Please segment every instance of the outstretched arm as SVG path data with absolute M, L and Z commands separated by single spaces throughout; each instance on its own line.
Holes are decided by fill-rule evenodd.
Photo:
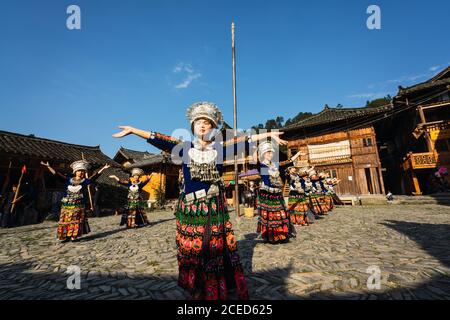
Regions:
M 150 175 L 147 175 L 145 180 L 141 182 L 141 188 L 145 187 L 150 181 L 151 180 L 151 176 L 155 173 L 151 173 Z
M 300 155 L 304 155 L 304 153 L 300 151 L 298 152 L 293 156 L 289 159 L 285 161 L 280 162 L 279 166 L 285 166 L 290 164 L 294 162 Z
M 256 143 L 256 142 L 270 138 L 276 142 L 281 145 L 285 145 L 289 142 L 278 137 L 284 133 L 282 132 L 268 132 L 266 133 L 257 134 L 249 135 L 241 135 L 237 137 L 234 137 L 223 142 L 224 151 L 224 155 L 230 156 L 230 149 L 227 147 L 234 146 L 233 150 L 234 154 L 240 154 L 244 150 L 247 152 L 251 152 L 251 145 Z
M 175 146 L 182 142 L 182 141 L 166 135 L 159 133 L 151 131 L 147 131 L 139 129 L 129 126 L 119 126 L 123 131 L 112 135 L 116 138 L 121 138 L 128 135 L 133 134 L 138 136 L 147 140 L 147 142 L 162 150 L 170 153 Z
M 288 143 L 288 141 L 284 140 L 279 137 L 281 135 L 285 133 L 280 131 L 276 131 L 274 132 L 270 132 L 252 135 L 251 136 L 251 140 L 255 142 L 257 141 L 264 140 L 271 138 L 271 139 L 276 141 L 279 145 L 287 145 Z
M 90 177 L 89 180 L 90 182 L 94 182 L 100 175 L 103 171 L 111 167 L 111 165 L 107 164 L 105 164 L 102 168 Z
M 48 160 L 45 164 L 42 160 L 40 164 L 46 167 L 47 167 L 48 170 L 54 175 L 56 175 L 64 179 L 67 179 L 67 176 L 57 171 L 50 166 Z
M 129 126 L 119 126 L 120 129 L 122 129 L 122 131 L 113 135 L 113 137 L 117 138 L 121 138 L 126 136 L 130 134 L 132 134 L 136 135 L 145 139 L 149 139 L 151 133 L 147 131 L 142 130 Z
M 128 181 L 124 180 L 120 180 L 116 175 L 110 175 L 109 178 L 115 179 L 119 184 L 127 186 L 128 185 Z

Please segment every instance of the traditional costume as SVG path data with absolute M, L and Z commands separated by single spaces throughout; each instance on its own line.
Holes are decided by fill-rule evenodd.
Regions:
M 151 132 L 148 142 L 159 149 L 172 153 L 172 157 L 182 157 L 182 165 L 183 181 L 179 183 L 182 188 L 175 215 L 177 228 L 176 242 L 178 250 L 177 256 L 179 267 L 179 273 L 178 284 L 192 294 L 193 298 L 206 299 L 228 299 L 229 289 L 235 287 L 239 298 L 248 299 L 248 292 L 243 270 L 237 250 L 237 242 L 233 232 L 227 208 L 223 183 L 221 178 L 223 163 L 223 158 L 229 151 L 227 144 L 213 141 L 206 145 L 202 145 L 197 139 L 193 142 L 182 142 L 156 132 Z M 192 128 L 196 119 L 207 118 L 216 129 L 222 121 L 222 114 L 216 105 L 206 102 L 193 104 L 186 112 Z M 232 141 L 233 151 L 237 152 L 237 141 Z M 243 143 L 248 146 L 248 140 Z
M 326 178 L 326 180 L 325 185 L 328 191 L 328 193 L 331 198 L 331 205 L 333 209 L 335 205 L 343 205 L 343 204 L 342 200 L 338 197 L 334 189 L 334 187 L 341 181 L 336 178 L 330 179 L 331 178 Z
M 264 159 L 264 154 L 269 151 L 275 152 L 275 150 L 271 142 L 265 141 L 258 145 L 258 157 L 259 155 L 258 167 L 261 177 L 261 182 L 258 195 L 258 208 L 259 214 L 257 231 L 265 241 L 274 244 L 288 242 L 290 237 L 295 237 L 295 230 L 290 221 L 290 216 L 285 204 L 283 194 L 283 190 L 286 173 L 284 168 L 279 164 L 268 161 Z
M 316 170 L 312 169 L 309 172 L 309 181 L 308 186 L 310 190 L 309 193 L 309 200 L 311 209 L 314 213 L 317 218 L 320 215 L 325 215 L 326 213 L 324 207 L 325 205 L 323 197 L 323 191 L 319 182 L 319 177 Z
M 333 200 L 330 188 L 332 186 L 327 183 L 328 175 L 325 173 L 320 171 L 319 176 L 319 183 L 322 190 L 323 195 L 324 211 L 328 213 L 329 213 L 333 210 L 334 206 Z
M 126 224 L 127 228 L 132 228 L 146 226 L 149 222 L 144 208 L 145 206 L 145 202 L 142 193 L 142 189 L 147 185 L 151 178 L 147 178 L 146 180 L 137 182 L 137 183 L 129 181 L 123 180 L 119 180 L 118 183 L 127 187 L 128 189 L 127 203 L 122 214 L 122 216 L 120 224 L 121 226 Z M 144 171 L 139 168 L 133 168 L 131 171 L 131 176 L 140 176 L 144 175 Z
M 313 185 L 316 190 L 317 200 L 320 206 L 322 215 L 328 215 L 330 208 L 329 201 L 328 203 L 329 198 L 327 194 L 327 189 L 324 184 L 325 174 L 324 172 L 319 172 L 316 177 L 318 177 L 313 179 Z
M 307 193 L 308 190 L 304 179 L 307 175 L 307 168 L 290 167 L 288 178 L 289 184 L 289 195 L 288 206 L 290 217 L 291 222 L 295 225 L 308 225 L 308 218 L 307 214 L 309 210 L 309 199 Z
M 64 195 L 60 203 L 62 203 L 57 231 L 57 238 L 60 240 L 75 240 L 81 236 L 90 232 L 90 229 L 87 217 L 85 215 L 85 191 L 87 190 L 87 186 L 97 179 L 99 175 L 98 173 L 94 174 L 90 179 L 84 178 L 77 181 L 74 177 L 70 177 L 57 172 L 58 176 L 62 177 L 66 183 Z M 70 166 L 73 170 L 73 173 L 80 170 L 88 171 L 90 164 L 84 160 L 80 160 L 73 162 Z

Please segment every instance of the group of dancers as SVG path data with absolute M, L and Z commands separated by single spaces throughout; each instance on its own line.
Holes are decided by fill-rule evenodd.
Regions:
M 73 162 L 70 166 L 73 171 L 73 175 L 66 175 L 53 169 L 48 162 L 41 162 L 42 165 L 47 167 L 52 174 L 62 179 L 65 183 L 65 189 L 63 197 L 61 201 L 61 208 L 57 232 L 57 238 L 63 242 L 72 241 L 78 241 L 79 237 L 90 232 L 89 222 L 85 212 L 87 187 L 94 182 L 104 170 L 109 168 L 110 164 L 106 164 L 89 178 L 87 178 L 87 173 L 90 167 L 90 163 L 85 160 L 80 160 Z M 110 175 L 109 178 L 114 179 L 121 185 L 127 186 L 128 190 L 127 202 L 124 208 L 121 218 L 120 225 L 126 225 L 127 228 L 133 228 L 142 227 L 150 223 L 145 212 L 145 201 L 143 195 L 142 190 L 150 180 L 151 176 L 144 175 L 144 171 L 139 168 L 133 168 L 131 172 L 129 181 L 125 180 L 121 180 L 115 175 Z
M 289 191 L 288 210 L 290 214 L 290 219 L 293 224 L 305 226 L 313 223 L 319 217 L 329 214 L 333 209 L 335 205 L 341 203 L 333 188 L 338 184 L 340 180 L 336 178 L 330 178 L 328 173 L 322 172 L 318 172 L 312 167 L 291 166 L 287 171 L 289 184 Z
M 287 242 L 296 235 L 295 225 L 306 225 L 312 223 L 317 216 L 327 214 L 333 207 L 333 186 L 338 182 L 322 174 L 317 174 L 313 168 L 302 168 L 294 165 L 295 156 L 284 162 L 273 161 L 276 145 L 287 145 L 287 141 L 280 138 L 281 132 L 271 132 L 241 136 L 226 140 L 219 139 L 218 129 L 223 121 L 222 113 L 215 104 L 207 102 L 198 102 L 188 108 L 187 115 L 195 139 L 191 141 L 182 141 L 154 131 L 147 131 L 128 126 L 120 126 L 121 131 L 112 137 L 120 138 L 133 134 L 145 139 L 151 145 L 182 159 L 182 179 L 180 179 L 180 194 L 176 209 L 176 239 L 179 270 L 178 284 L 189 292 L 192 298 L 212 300 L 229 298 L 230 289 L 235 289 L 239 299 L 248 299 L 248 290 L 227 206 L 222 178 L 224 159 L 235 155 L 244 150 L 248 151 L 258 142 L 258 167 L 261 177 L 257 203 L 259 214 L 257 230 L 265 241 L 272 244 Z M 79 236 L 90 231 L 84 211 L 83 200 L 84 189 L 97 178 L 100 173 L 109 167 L 108 163 L 88 179 L 86 175 L 89 165 L 86 161 L 80 159 L 71 165 L 75 177 L 68 177 L 58 173 L 46 163 L 42 163 L 52 172 L 64 178 L 66 182 L 66 192 L 63 199 L 57 235 L 61 241 L 77 240 Z M 130 181 L 121 181 L 117 176 L 109 176 L 119 183 L 127 186 L 129 190 L 126 214 L 120 222 L 130 228 L 149 223 L 142 206 L 141 190 L 149 180 L 141 169 L 132 169 Z M 283 196 L 283 186 L 287 180 L 290 187 L 288 207 Z
M 319 216 L 326 215 L 334 208 L 334 201 L 338 199 L 333 189 L 340 181 L 335 178 L 331 179 L 327 173 L 323 172 L 318 173 L 313 167 L 303 167 L 295 164 L 295 160 L 301 153 L 300 151 L 287 161 L 277 162 L 273 161 L 275 149 L 274 145 L 269 141 L 265 141 L 258 145 L 258 167 L 261 179 L 257 200 L 257 205 L 259 216 L 258 226 L 257 230 L 265 241 L 273 244 L 286 242 L 297 234 L 293 225 L 308 225 L 313 223 Z M 289 183 L 289 197 L 287 207 L 284 198 L 283 190 L 285 183 Z

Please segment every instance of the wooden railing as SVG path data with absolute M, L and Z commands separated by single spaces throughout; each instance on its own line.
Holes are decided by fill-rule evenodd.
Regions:
M 404 162 L 403 166 L 405 170 L 411 167 L 413 169 L 417 169 L 436 168 L 437 164 L 437 161 L 436 156 L 434 152 L 427 152 L 423 153 L 409 153 L 407 157 Z

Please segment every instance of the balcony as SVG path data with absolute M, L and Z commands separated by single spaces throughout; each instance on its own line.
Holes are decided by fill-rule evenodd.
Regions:
M 414 169 L 423 169 L 436 168 L 437 166 L 437 157 L 435 153 L 433 152 L 418 153 L 414 153 L 410 152 L 407 156 L 403 163 L 403 167 L 405 171 L 411 168 Z

